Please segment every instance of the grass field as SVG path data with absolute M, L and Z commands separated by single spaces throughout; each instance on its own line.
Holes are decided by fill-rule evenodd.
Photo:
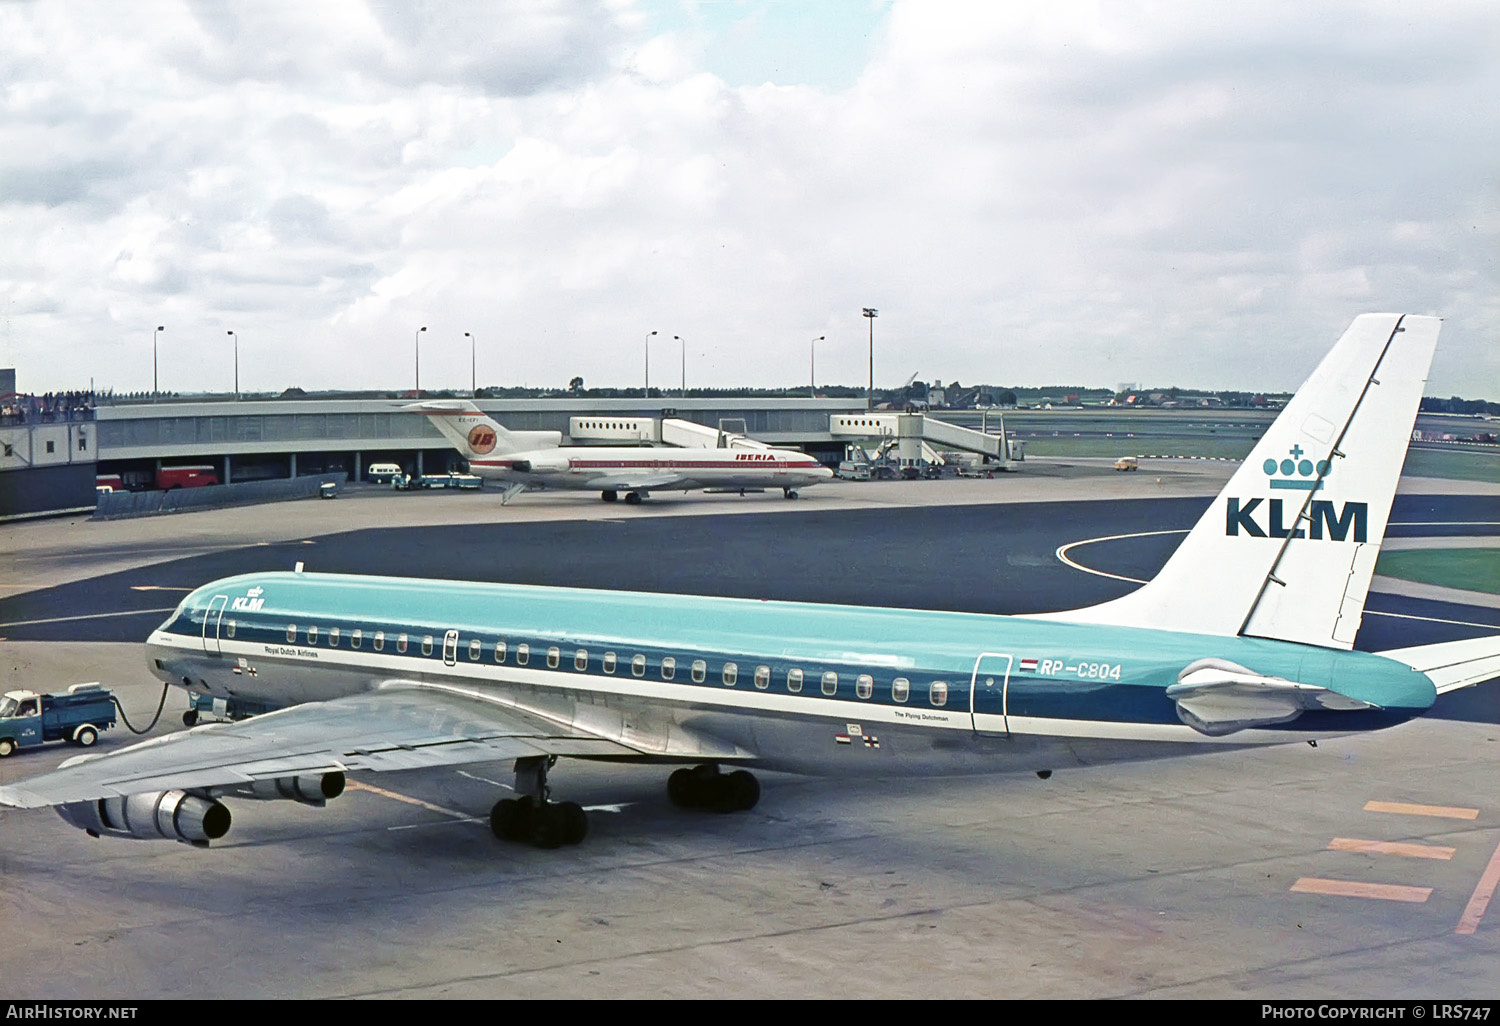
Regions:
M 1093 434 L 1074 437 L 1067 434 L 1024 438 L 1028 455 L 1063 457 L 1118 457 L 1128 455 L 1196 456 L 1244 459 L 1255 445 L 1252 438 L 1201 434 L 1131 436 L 1120 432 L 1112 437 Z M 1413 448 L 1408 451 L 1404 475 L 1500 483 L 1500 453 L 1493 450 Z
M 1500 548 L 1474 549 L 1424 549 L 1381 552 L 1376 568 L 1376 573 L 1414 582 L 1500 594 Z

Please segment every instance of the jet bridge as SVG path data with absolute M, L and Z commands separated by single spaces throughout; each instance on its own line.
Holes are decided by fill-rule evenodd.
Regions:
M 868 412 L 830 415 L 830 433 L 836 438 L 852 440 L 875 440 L 882 455 L 894 449 L 899 464 L 904 467 L 927 463 L 946 463 L 939 450 L 980 453 L 994 469 L 1010 470 L 1013 463 L 1002 417 L 996 417 L 999 433 L 989 433 L 987 415 L 982 422 L 982 431 L 943 422 L 919 413 Z
M 717 428 L 674 417 L 611 416 L 602 415 L 569 418 L 569 437 L 573 442 L 636 445 L 659 444 L 687 448 L 768 449 L 772 446 L 722 426 Z

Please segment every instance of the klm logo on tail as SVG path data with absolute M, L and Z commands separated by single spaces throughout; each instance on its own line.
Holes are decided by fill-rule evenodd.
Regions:
M 1340 543 L 1351 537 L 1357 543 L 1367 542 L 1368 504 L 1364 502 L 1348 502 L 1336 511 L 1334 502 L 1314 499 L 1309 506 L 1305 528 L 1300 525 L 1286 526 L 1283 499 L 1254 498 L 1244 503 L 1236 497 L 1226 497 L 1226 536 L 1239 536 L 1241 529 L 1250 537 L 1326 539 Z M 1302 447 L 1294 445 L 1289 452 L 1290 458 L 1279 461 L 1266 459 L 1263 467 L 1272 489 L 1320 490 L 1331 469 L 1328 461 L 1313 462 L 1304 458 Z M 1265 527 L 1253 517 L 1263 501 L 1267 504 Z

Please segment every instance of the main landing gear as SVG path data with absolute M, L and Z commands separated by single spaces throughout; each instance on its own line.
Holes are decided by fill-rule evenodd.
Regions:
M 793 500 L 797 499 L 799 496 L 797 491 L 793 488 L 788 487 L 783 489 L 785 499 Z
M 715 765 L 707 764 L 675 770 L 668 778 L 668 795 L 673 804 L 684 808 L 707 809 L 723 813 L 751 810 L 760 798 L 760 786 L 756 777 L 748 771 L 738 770 L 723 775 Z
M 627 504 L 634 505 L 638 505 L 641 503 L 645 493 L 638 491 L 627 491 L 624 496 L 624 500 Z M 618 501 L 620 497 L 618 490 L 601 490 L 601 497 L 603 501 L 611 503 Z
M 605 490 L 601 492 L 601 497 L 603 501 L 612 503 L 618 501 L 618 493 L 614 490 Z
M 540 848 L 549 849 L 581 843 L 587 833 L 587 817 L 581 806 L 573 802 L 554 803 L 549 800 L 550 790 L 546 782 L 546 772 L 556 761 L 555 755 L 520 758 L 515 763 L 515 790 L 520 797 L 499 800 L 491 810 L 490 821 L 492 831 L 500 840 L 526 842 Z

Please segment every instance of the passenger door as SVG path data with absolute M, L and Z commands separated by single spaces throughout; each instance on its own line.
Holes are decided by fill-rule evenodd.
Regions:
M 970 711 L 975 734 L 1005 737 L 1009 736 L 1006 709 L 1007 688 L 1013 661 L 1012 655 L 999 653 L 983 653 L 976 659 L 970 689 Z

